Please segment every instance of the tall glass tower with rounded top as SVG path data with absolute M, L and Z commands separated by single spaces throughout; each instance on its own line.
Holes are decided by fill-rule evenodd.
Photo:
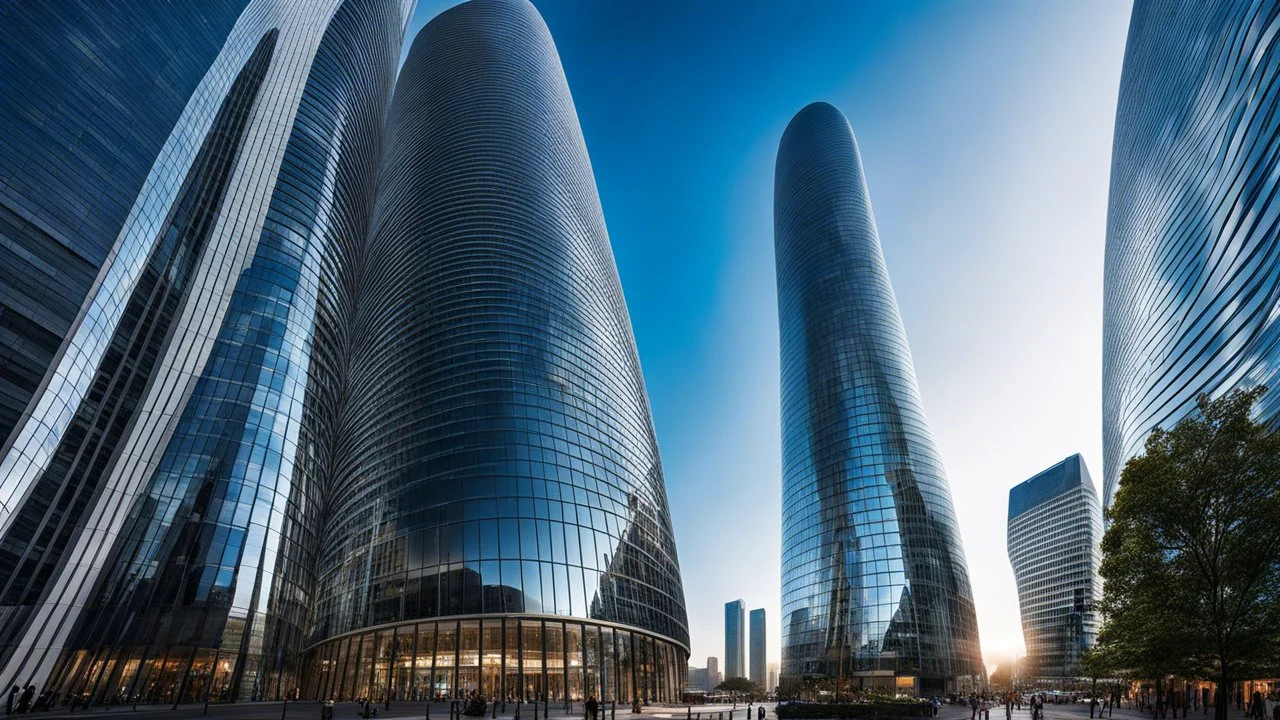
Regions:
M 850 687 L 928 693 L 971 688 L 983 678 L 974 603 L 949 488 L 922 406 L 910 352 L 882 252 L 855 137 L 845 115 L 827 103 L 813 103 L 797 113 L 782 136 L 776 164 L 774 214 L 780 332 L 783 473 L 782 640 L 783 683 L 801 677 L 841 678 Z
M 590 696 L 606 700 L 678 700 L 688 656 L 687 621 L 668 504 L 645 386 L 584 140 L 555 45 L 541 17 L 526 0 L 473 0 L 440 14 L 419 33 L 403 67 L 392 105 L 362 287 L 351 334 L 358 339 L 347 384 L 358 397 L 345 411 L 325 537 L 310 666 L 318 669 L 305 694 L 337 699 L 457 697 L 476 690 L 489 698 L 565 702 Z

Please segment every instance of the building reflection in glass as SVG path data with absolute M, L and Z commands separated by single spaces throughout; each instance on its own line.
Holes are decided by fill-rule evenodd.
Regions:
M 982 679 L 975 609 L 949 487 L 922 408 L 909 348 L 882 253 L 857 145 L 847 119 L 831 105 L 816 102 L 798 112 L 779 143 L 775 186 L 775 230 L 780 331 L 783 453 L 782 666 L 783 679 L 805 677 L 849 678 L 849 687 L 868 687 L 883 691 L 940 692 L 975 687 Z

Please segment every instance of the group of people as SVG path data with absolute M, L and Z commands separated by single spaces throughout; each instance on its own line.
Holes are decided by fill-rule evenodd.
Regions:
M 46 691 L 36 697 L 36 685 L 29 685 L 24 689 L 14 684 L 8 694 L 6 702 L 6 716 L 53 709 L 56 703 L 57 692 Z

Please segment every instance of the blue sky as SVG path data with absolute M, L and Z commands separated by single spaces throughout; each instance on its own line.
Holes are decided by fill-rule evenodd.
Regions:
M 990 663 L 1022 649 L 1016 592 L 1005 549 L 1005 514 L 1008 489 L 1073 452 L 1082 452 L 1095 479 L 1101 478 L 1100 403 L 1102 270 L 1113 113 L 1131 5 L 1121 0 L 920 2 L 793 1 L 697 2 L 672 0 L 535 0 L 556 41 L 586 137 L 645 372 L 665 469 L 688 605 L 694 666 L 723 655 L 723 602 L 738 598 L 768 611 L 770 662 L 779 651 L 780 459 L 777 328 L 771 207 L 774 157 L 781 132 L 795 111 L 815 100 L 831 101 L 849 117 L 859 141 L 884 250 L 913 352 L 924 403 L 951 482 L 977 601 L 984 653 Z M 421 0 L 409 36 L 455 1 Z

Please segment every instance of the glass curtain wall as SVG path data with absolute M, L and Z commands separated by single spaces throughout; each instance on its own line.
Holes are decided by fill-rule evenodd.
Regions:
M 463 698 L 473 691 L 507 702 L 581 703 L 590 695 L 603 702 L 678 702 L 682 688 L 678 671 L 687 665 L 688 655 L 683 647 L 666 639 L 591 623 L 512 617 L 409 623 L 339 638 L 309 649 L 306 667 L 316 669 L 303 691 L 309 699 L 356 700 L 441 700 Z

